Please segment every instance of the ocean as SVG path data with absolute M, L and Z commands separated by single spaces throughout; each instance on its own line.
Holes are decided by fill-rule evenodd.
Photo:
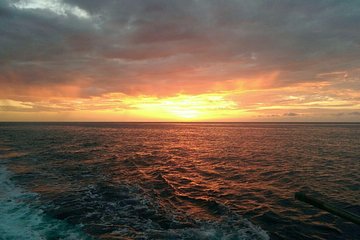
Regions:
M 310 123 L 0 123 L 0 239 L 204 239 L 359 239 L 360 227 L 335 216 L 294 199 L 294 193 L 298 191 L 307 192 L 360 216 L 360 124 Z

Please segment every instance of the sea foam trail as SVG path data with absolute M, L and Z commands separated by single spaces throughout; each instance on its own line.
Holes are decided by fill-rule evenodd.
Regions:
M 0 239 L 8 240 L 17 239 L 34 239 L 38 240 L 45 239 L 91 239 L 82 232 L 79 227 L 72 226 L 65 222 L 49 217 L 40 209 L 31 206 L 28 202 L 35 201 L 37 197 L 35 193 L 29 193 L 18 187 L 11 181 L 11 173 L 4 168 L 0 166 Z
M 53 215 L 58 216 L 65 216 L 65 218 L 75 221 L 81 220 L 86 223 L 85 228 L 99 238 L 110 239 L 175 239 L 220 240 L 267 240 L 270 238 L 264 230 L 238 215 L 227 211 L 223 215 L 219 215 L 217 219 L 197 219 L 176 208 L 168 208 L 163 201 L 159 202 L 157 197 L 152 195 L 152 191 L 147 191 L 138 185 L 122 182 L 124 183 L 114 185 L 110 184 L 97 184 L 89 187 L 88 191 L 80 191 L 70 195 L 65 196 L 66 200 L 58 198 L 58 205 L 66 204 L 66 208 L 63 207 L 53 211 Z M 61 209 L 81 209 L 78 215 L 62 211 Z M 200 205 L 207 204 L 201 200 Z M 160 186 L 165 190 L 166 186 Z M 70 205 L 65 203 L 70 201 Z

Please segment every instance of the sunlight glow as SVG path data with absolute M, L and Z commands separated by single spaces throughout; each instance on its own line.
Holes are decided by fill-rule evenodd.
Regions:
M 185 109 L 178 109 L 180 110 L 175 110 L 171 111 L 173 114 L 182 118 L 190 119 L 194 119 L 199 116 L 199 112 L 197 110 Z
M 151 114 L 147 116 L 157 116 L 173 120 L 205 120 L 218 118 L 220 116 L 224 116 L 236 108 L 236 103 L 226 99 L 225 96 L 212 94 L 203 94 L 201 95 L 179 95 L 175 97 L 165 98 L 139 98 L 131 105 L 134 107 L 142 114 Z

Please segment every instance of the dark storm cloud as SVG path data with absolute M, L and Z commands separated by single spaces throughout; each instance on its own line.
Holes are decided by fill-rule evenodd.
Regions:
M 350 112 L 349 115 L 360 116 L 360 112 L 358 111 L 354 111 L 356 112 Z
M 289 113 L 284 113 L 283 116 L 288 117 L 295 117 L 299 115 L 299 114 L 291 112 L 287 112 Z
M 109 0 L 70 0 L 54 1 L 60 3 L 52 7 L 24 8 L 14 5 L 14 1 L 1 1 L 0 6 L 0 84 L 12 94 L 21 86 L 24 95 L 30 86 L 56 87 L 63 84 L 74 84 L 81 88 L 81 96 L 99 95 L 108 92 L 124 92 L 128 94 L 153 94 L 158 95 L 202 91 L 212 84 L 234 79 L 252 79 L 259 74 L 279 71 L 277 78 L 270 86 L 284 86 L 296 83 L 324 81 L 316 75 L 336 71 L 347 71 L 350 76 L 353 70 L 360 67 L 360 33 L 357 26 L 360 21 L 360 1 L 240 1 L 190 0 L 182 1 L 160 0 L 125 0 L 121 1 Z M 86 12 L 85 17 L 70 9 L 77 9 Z M 56 8 L 66 9 L 57 12 Z

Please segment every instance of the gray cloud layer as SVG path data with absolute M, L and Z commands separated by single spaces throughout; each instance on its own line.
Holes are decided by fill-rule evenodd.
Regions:
M 360 66 L 360 32 L 357 27 L 360 20 L 360 1 L 343 0 L 295 1 L 188 0 L 184 1 L 164 0 L 65 0 L 61 2 L 53 0 L 53 6 L 26 8 L 20 6 L 23 1 L 1 1 L 0 6 L 0 85 L 4 90 L 0 94 L 30 96 L 30 89 L 34 87 L 55 88 L 61 85 L 75 85 L 81 87 L 80 95 L 84 97 L 98 95 L 109 92 L 122 92 L 128 94 L 144 94 L 163 95 L 184 92 L 194 93 L 206 90 L 213 84 L 235 79 L 252 79 L 259 75 L 277 71 L 280 75 L 267 87 L 286 86 L 298 83 L 324 81 L 324 77 L 318 77 L 319 74 L 331 72 L 346 72 L 348 78 L 354 79 L 352 85 L 342 84 L 343 89 L 359 88 L 358 76 L 352 75 Z M 326 80 L 339 81 L 339 75 L 326 75 Z M 79 9 L 87 14 L 80 15 L 73 9 Z

